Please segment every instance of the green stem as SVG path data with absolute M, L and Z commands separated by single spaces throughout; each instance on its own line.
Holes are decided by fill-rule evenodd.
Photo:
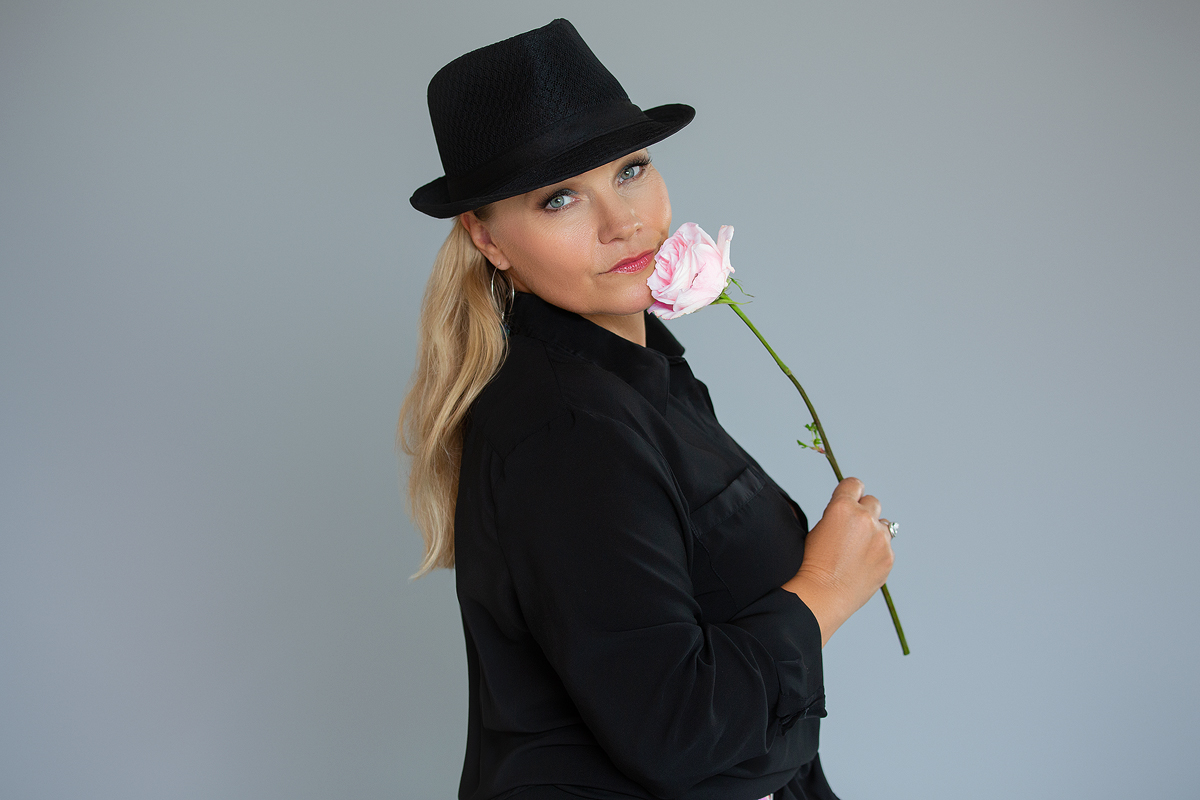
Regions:
M 813 420 L 824 447 L 825 455 L 831 466 L 836 477 L 839 482 L 844 479 L 816 411 L 807 394 L 788 366 L 781 359 L 766 340 L 736 303 L 730 302 L 730 307 L 745 323 L 764 346 L 784 373 L 798 390 Z
M 885 600 L 896 631 L 902 648 L 902 652 L 905 656 L 910 654 L 910 652 L 903 629 L 886 583 L 881 586 L 881 591 Z
M 825 454 L 838 481 L 841 482 L 844 478 L 832 450 L 830 443 L 813 405 L 804 389 L 790 369 L 782 360 L 763 336 L 740 308 L 739 304 L 732 301 L 723 291 L 716 302 L 729 305 L 754 334 L 767 350 L 781 370 L 789 379 L 799 392 L 811 416 L 824 448 Z M 885 582 L 881 588 L 904 654 L 910 653 L 902 627 L 888 588 Z

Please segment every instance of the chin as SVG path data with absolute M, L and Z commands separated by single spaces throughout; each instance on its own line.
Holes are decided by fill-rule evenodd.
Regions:
M 627 310 L 622 313 L 633 314 L 643 312 L 653 304 L 653 299 L 648 286 L 642 286 L 640 290 L 631 294 L 623 305 Z

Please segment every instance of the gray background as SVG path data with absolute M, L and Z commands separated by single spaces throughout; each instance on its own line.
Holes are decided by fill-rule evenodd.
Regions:
M 1197 373 L 1200 200 L 1200 4 L 1189 2 L 536 3 L 3 2 L 0 10 L 0 796 L 7 798 L 451 798 L 464 743 L 466 671 L 450 572 L 410 582 L 421 551 L 399 492 L 392 426 L 413 364 L 416 309 L 429 263 L 448 226 L 411 211 L 407 195 L 441 172 L 424 106 L 425 82 L 441 64 L 468 50 L 567 15 L 641 106 L 687 101 L 700 112 L 690 128 L 653 149 L 681 222 L 737 226 L 732 262 L 756 301 L 747 311 L 808 384 L 847 472 L 861 476 L 903 527 L 891 584 L 915 653 L 902 659 L 880 599 L 872 600 L 825 649 L 829 709 L 821 751 L 834 785 L 845 798 L 1196 797 L 1200 702 L 1197 623 Z M 797 397 L 730 311 L 714 307 L 673 324 L 727 426 L 816 518 L 833 485 L 823 460 L 792 445 L 803 421 Z

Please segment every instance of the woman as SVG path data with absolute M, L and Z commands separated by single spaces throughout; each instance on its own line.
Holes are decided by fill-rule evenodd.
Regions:
M 825 716 L 820 649 L 838 627 L 881 586 L 892 564 L 892 551 L 878 502 L 853 478 L 839 484 L 823 517 L 809 533 L 803 513 L 717 423 L 706 387 L 694 378 L 674 337 L 646 309 L 652 302 L 646 282 L 672 219 L 667 189 L 644 149 L 688 124 L 694 110 L 681 104 L 640 111 L 564 19 L 468 54 L 441 69 L 429 85 L 430 112 L 446 175 L 417 190 L 411 201 L 420 212 L 456 221 L 435 262 L 423 305 L 419 363 L 401 415 L 401 443 L 412 459 L 409 499 L 428 546 L 421 571 L 454 565 L 466 639 L 470 693 L 467 751 L 459 795 L 463 800 L 578 798 L 832 798 L 817 755 L 819 717 Z

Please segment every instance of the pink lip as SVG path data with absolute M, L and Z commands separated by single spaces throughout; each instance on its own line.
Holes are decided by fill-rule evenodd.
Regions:
M 642 271 L 654 261 L 654 251 L 651 250 L 632 258 L 626 259 L 618 263 L 608 270 L 608 273 L 617 273 L 628 274 Z

